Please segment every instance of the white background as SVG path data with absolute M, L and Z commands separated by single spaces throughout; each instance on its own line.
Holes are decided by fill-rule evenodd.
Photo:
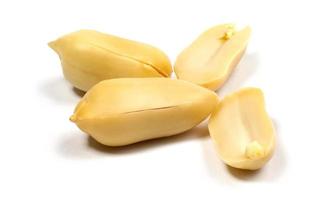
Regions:
M 1 101 L 0 118 L 1 122 L 0 143 L 0 199 L 78 199 L 248 199 L 297 198 L 312 199 L 313 160 L 313 127 L 313 97 L 312 93 L 313 81 L 313 30 L 312 26 L 313 12 L 309 1 L 225 1 L 221 0 L 207 1 L 136 1 L 56 1 L 0 1 L 0 35 Z M 113 149 L 104 147 L 92 141 L 73 124 L 68 119 L 80 97 L 63 78 L 60 63 L 56 54 L 46 44 L 64 34 L 83 28 L 94 29 L 151 44 L 164 50 L 174 63 L 177 54 L 202 32 L 215 24 L 233 22 L 240 26 L 248 24 L 253 28 L 253 34 L 247 52 L 229 80 L 218 94 L 222 96 L 245 86 L 256 86 L 262 88 L 266 96 L 267 109 L 273 120 L 277 131 L 278 142 L 276 151 L 273 158 L 262 170 L 248 173 L 226 167 L 217 156 L 207 131 L 205 122 L 198 127 L 179 136 L 145 142 L 125 147 Z

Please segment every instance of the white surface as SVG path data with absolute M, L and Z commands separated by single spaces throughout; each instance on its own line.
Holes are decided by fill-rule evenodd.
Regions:
M 312 95 L 313 77 L 312 47 L 313 41 L 312 14 L 310 1 L 252 1 L 172 1 L 87 1 L 83 3 L 76 1 L 30 1 L 1 1 L 0 6 L 1 103 L 0 162 L 0 199 L 133 199 L 255 199 L 297 197 L 313 198 L 311 182 L 313 177 L 312 144 L 313 135 L 312 130 L 313 100 Z M 118 149 L 105 148 L 88 139 L 77 127 L 68 120 L 79 97 L 63 78 L 59 61 L 57 55 L 47 46 L 47 42 L 69 32 L 84 28 L 94 29 L 155 45 L 165 51 L 174 63 L 176 55 L 203 31 L 211 26 L 225 22 L 232 22 L 251 25 L 253 33 L 247 52 L 231 78 L 219 94 L 223 95 L 245 86 L 256 86 L 262 88 L 266 96 L 267 108 L 276 126 L 278 140 L 277 149 L 273 158 L 264 169 L 253 173 L 245 173 L 227 168 L 218 158 L 206 130 L 206 124 L 179 136 L 146 142 Z

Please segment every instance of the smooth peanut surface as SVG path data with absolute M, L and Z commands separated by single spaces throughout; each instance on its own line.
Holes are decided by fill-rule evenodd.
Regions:
M 272 122 L 265 109 L 264 99 L 262 91 L 256 88 L 246 88 L 225 97 L 219 104 L 213 112 L 209 120 L 209 131 L 212 139 L 215 144 L 216 149 L 222 160 L 227 164 L 233 167 L 252 170 L 261 168 L 271 157 L 273 153 L 275 145 L 275 131 Z
M 78 105 L 70 119 L 77 124 L 80 129 L 87 133 L 101 143 L 110 146 L 118 146 L 125 145 L 149 139 L 174 135 L 190 129 L 198 124 L 208 116 L 218 103 L 218 97 L 214 92 L 188 82 L 180 80 L 174 80 L 166 78 L 122 78 L 102 81 L 89 90 Z
M 187 80 L 194 83 L 201 85 L 212 90 L 218 90 L 223 85 L 230 75 L 234 68 L 240 60 L 247 46 L 250 35 L 251 29 L 247 27 L 240 31 L 236 31 L 234 26 L 229 24 L 222 25 L 219 25 L 212 28 L 203 33 L 189 46 L 178 55 L 174 68 L 176 75 L 179 79 Z
M 81 30 L 64 36 L 54 41 L 49 43 L 49 46 L 56 51 L 60 58 L 62 65 L 65 78 L 73 84 L 77 88 L 86 92 L 91 87 L 102 80 L 115 78 L 128 77 L 169 77 L 172 71 L 170 62 L 167 56 L 160 50 L 149 45 L 110 35 L 91 30 Z

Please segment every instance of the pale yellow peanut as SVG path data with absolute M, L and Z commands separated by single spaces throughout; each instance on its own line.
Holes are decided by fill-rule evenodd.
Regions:
M 166 78 L 123 78 L 102 81 L 90 89 L 79 103 L 70 119 L 82 130 L 102 144 L 110 146 L 120 146 L 134 143 L 145 140 L 156 138 L 169 136 L 181 133 L 197 125 L 208 116 L 218 103 L 218 98 L 215 93 L 202 87 L 183 80 L 174 80 Z
M 224 98 L 212 113 L 209 122 L 209 132 L 219 155 L 224 162 L 229 165 L 236 168 L 254 170 L 260 168 L 268 162 L 272 156 L 275 146 L 275 131 L 271 119 L 266 112 L 263 94 L 261 90 L 257 88 L 244 88 Z
M 146 44 L 91 30 L 81 30 L 70 34 L 69 34 L 49 43 L 50 47 L 57 52 L 61 61 L 65 78 L 75 87 L 81 90 L 86 91 L 94 85 L 102 80 L 115 78 L 128 77 L 169 77 L 172 71 L 171 64 L 168 58 L 161 50 Z
M 218 90 L 226 81 L 235 67 L 239 62 L 246 49 L 250 35 L 251 29 L 247 27 L 239 31 L 236 31 L 234 26 L 229 24 L 222 25 L 219 25 L 212 28 L 203 33 L 189 46 L 181 52 L 178 56 L 174 66 L 174 70 L 178 78 L 192 82 L 213 90 Z

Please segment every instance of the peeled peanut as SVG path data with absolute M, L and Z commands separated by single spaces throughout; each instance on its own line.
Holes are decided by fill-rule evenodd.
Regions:
M 261 168 L 265 163 L 269 161 L 273 153 L 275 145 L 275 131 L 272 122 L 265 109 L 264 97 L 261 90 L 257 88 L 246 88 L 227 96 L 223 99 L 212 113 L 209 122 L 209 132 L 219 155 L 224 162 L 229 165 L 236 168 L 253 170 Z
M 70 119 L 83 131 L 87 133 L 96 140 L 104 145 L 113 146 L 120 146 L 134 143 L 145 140 L 156 138 L 169 136 L 181 133 L 197 125 L 208 116 L 218 103 L 218 97 L 214 92 L 186 81 L 163 78 L 122 78 L 102 81 L 90 89 L 79 103 Z
M 174 68 L 177 78 L 192 82 L 212 90 L 218 90 L 228 78 L 236 65 L 238 64 L 247 46 L 251 31 L 249 27 L 247 27 L 240 31 L 236 31 L 233 25 L 226 24 L 216 26 L 208 30 L 202 34 L 188 47 L 181 52 L 177 58 Z
M 66 79 L 72 83 L 72 85 L 81 90 L 86 91 L 91 87 L 102 80 L 123 77 L 169 77 L 172 71 L 170 62 L 168 58 L 163 52 L 156 48 L 149 45 L 125 39 L 111 35 L 89 30 L 82 30 L 64 36 L 54 41 L 49 43 L 49 46 L 56 51 L 60 58 L 63 68 L 63 72 Z

